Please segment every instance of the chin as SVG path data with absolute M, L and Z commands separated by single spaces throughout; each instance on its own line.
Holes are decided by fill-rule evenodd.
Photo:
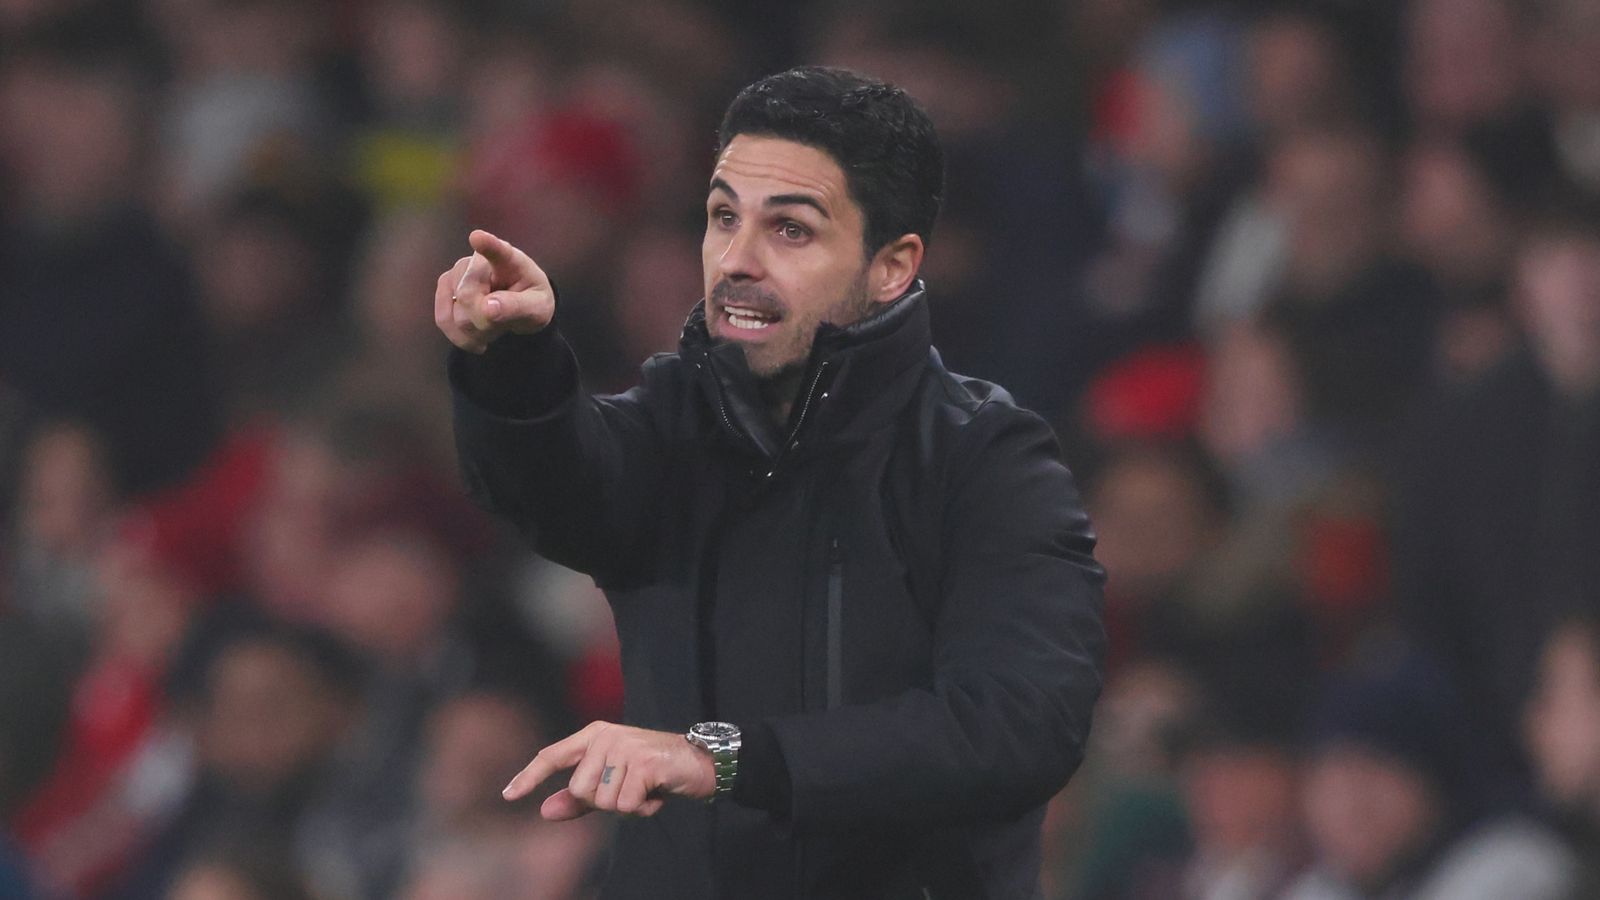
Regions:
M 802 348 L 786 348 L 768 345 L 755 345 L 735 340 L 723 339 L 718 344 L 731 344 L 740 348 L 750 373 L 761 381 L 769 381 L 796 374 L 803 370 L 809 356 L 809 346 Z
M 745 347 L 744 351 L 747 366 L 752 375 L 763 381 L 772 381 L 800 373 L 804 369 L 809 353 L 779 355 L 769 351 L 774 348 L 755 348 Z

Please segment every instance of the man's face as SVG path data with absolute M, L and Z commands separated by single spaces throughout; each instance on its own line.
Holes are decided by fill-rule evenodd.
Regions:
M 1438 827 L 1441 801 L 1426 777 L 1398 759 L 1351 742 L 1326 749 L 1311 762 L 1302 799 L 1309 838 L 1325 863 L 1345 878 L 1365 888 L 1382 882 L 1394 872 L 1396 865 L 1428 842 Z
M 867 262 L 863 254 L 864 215 L 849 195 L 845 173 L 825 151 L 787 140 L 741 134 L 729 141 L 713 171 L 707 201 L 707 224 L 702 251 L 707 324 L 713 340 L 741 345 L 752 373 L 764 380 L 792 372 L 805 364 L 818 326 L 825 321 L 844 326 L 863 317 L 873 308 L 867 293 Z

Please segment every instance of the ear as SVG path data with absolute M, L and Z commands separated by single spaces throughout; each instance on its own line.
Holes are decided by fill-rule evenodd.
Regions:
M 870 263 L 868 277 L 868 289 L 871 300 L 877 303 L 888 303 L 900 297 L 910 287 L 918 272 L 924 255 L 924 245 L 921 237 L 913 233 L 908 233 L 890 242 L 878 250 Z

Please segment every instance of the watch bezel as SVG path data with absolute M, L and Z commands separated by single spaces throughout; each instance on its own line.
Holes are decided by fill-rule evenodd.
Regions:
M 738 726 L 726 722 L 711 721 L 694 724 L 689 731 L 704 740 L 721 742 L 733 740 L 741 737 L 741 732 Z

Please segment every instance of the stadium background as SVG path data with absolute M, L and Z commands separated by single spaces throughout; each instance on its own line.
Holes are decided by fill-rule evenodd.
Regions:
M 617 716 L 620 690 L 606 608 L 587 579 L 544 565 L 463 501 L 452 468 L 443 342 L 428 316 L 433 281 L 481 225 L 525 248 L 561 281 L 563 318 L 594 389 L 623 389 L 646 353 L 669 348 L 698 290 L 703 186 L 719 109 L 751 78 L 803 61 L 848 65 L 902 84 L 928 107 L 947 144 L 950 188 L 928 261 L 937 343 L 951 369 L 997 381 L 1055 422 L 1101 534 L 1112 648 L 1089 761 L 1052 808 L 1044 847 L 1048 898 L 1278 897 L 1296 878 L 1428 873 L 1468 846 L 1484 863 L 1480 886 L 1512 873 L 1523 897 L 1592 896 L 1600 841 L 1600 233 L 1600 5 L 1586 0 L 826 2 L 607 0 L 445 3 L 422 0 L 0 0 L 0 897 L 475 898 L 588 896 L 604 864 L 607 821 L 548 824 L 497 791 L 540 745 L 588 719 Z

